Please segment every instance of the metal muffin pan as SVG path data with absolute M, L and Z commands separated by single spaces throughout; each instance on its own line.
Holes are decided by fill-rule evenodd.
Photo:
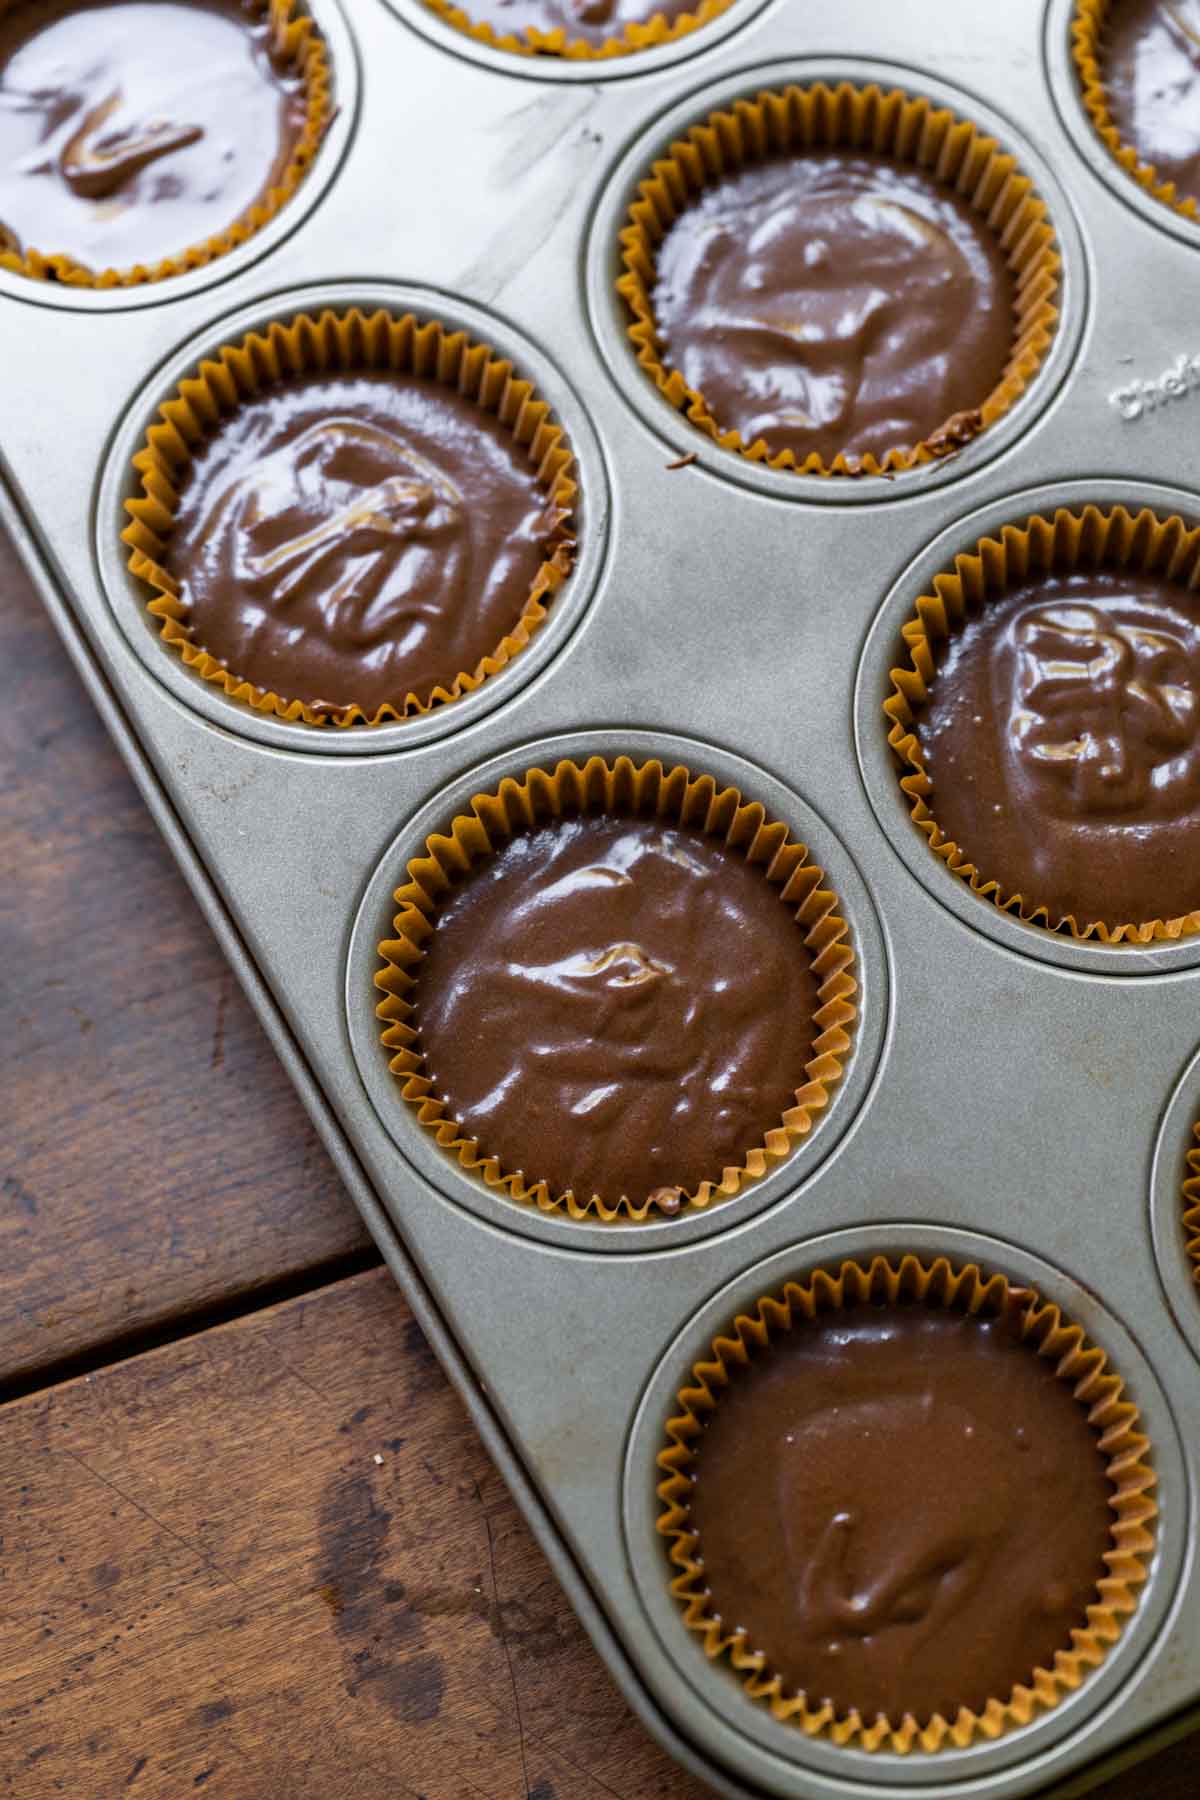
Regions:
M 1116 1757 L 1200 1720 L 1200 1577 L 1193 1554 L 1200 1410 L 1200 1306 L 1184 1258 L 1177 1187 L 1200 1093 L 1200 973 L 1189 945 L 1100 951 L 1006 920 L 935 866 L 889 786 L 880 690 L 896 622 L 937 559 L 988 525 L 1061 500 L 1140 498 L 1200 517 L 1194 393 L 1126 422 L 1114 393 L 1197 352 L 1198 250 L 1169 214 L 1148 213 L 1077 137 L 1059 0 L 991 3 L 747 0 L 678 50 L 570 69 L 479 52 L 406 0 L 313 0 L 333 46 L 340 122 L 279 230 L 193 278 L 103 298 L 10 281 L 0 285 L 0 505 L 75 660 L 375 1234 L 625 1695 L 673 1754 L 724 1796 L 853 1800 L 893 1794 L 999 1800 L 1098 1780 Z M 1159 1483 L 1159 1542 L 1140 1608 L 1104 1666 L 1055 1711 L 993 1743 L 906 1758 L 838 1748 L 777 1726 L 704 1659 L 670 1604 L 654 1529 L 654 1455 L 670 1395 L 702 1339 L 739 1304 L 820 1260 L 907 1246 L 982 1259 L 1044 1288 L 1108 1351 L 1147 1421 Z M 412 842 L 500 772 L 591 748 L 676 757 L 758 796 L 808 841 L 843 901 L 863 976 L 863 1014 L 834 1104 L 790 1162 L 704 1216 L 642 1227 L 570 1223 L 502 1199 L 444 1160 L 404 1116 L 376 1035 L 373 949 Z M 551 399 L 571 433 L 583 476 L 581 564 L 532 647 L 472 702 L 381 731 L 310 731 L 254 716 L 193 676 L 161 646 L 134 601 L 118 542 L 131 445 L 181 368 L 251 322 L 316 304 L 357 300 L 438 312 L 512 354 Z M 623 343 L 609 293 L 614 209 L 636 166 L 676 121 L 773 80 L 863 73 L 935 94 L 997 132 L 1042 184 L 1065 250 L 1064 325 L 1052 355 L 1009 422 L 931 472 L 870 484 L 767 478 L 711 447 L 652 392 Z

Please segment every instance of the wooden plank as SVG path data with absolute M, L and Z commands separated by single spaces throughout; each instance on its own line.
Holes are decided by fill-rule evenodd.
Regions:
M 699 1800 L 703 1790 L 675 1770 L 631 1716 L 605 1674 L 387 1273 L 376 1270 L 5 1407 L 0 1442 L 0 1795 L 29 1800 L 66 1793 L 73 1800 L 175 1800 L 198 1789 L 226 1800 L 471 1800 Z
M 0 662 L 11 675 L 0 724 L 0 1063 L 4 1126 L 0 1139 L 0 1379 L 29 1374 L 83 1351 L 364 1249 L 365 1231 L 58 644 L 7 539 L 0 535 Z
M 5 1407 L 0 1442 L 0 1795 L 5 1800 L 177 1800 L 196 1791 L 224 1800 L 701 1800 L 702 1788 L 671 1765 L 629 1713 L 595 1656 L 387 1273 L 376 1270 Z M 1099 1800 L 1195 1800 L 1195 1742 L 1168 1752 L 1103 1789 Z

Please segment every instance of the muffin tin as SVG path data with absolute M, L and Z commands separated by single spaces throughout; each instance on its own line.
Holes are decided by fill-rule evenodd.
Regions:
M 597 66 L 521 60 L 471 44 L 416 0 L 311 0 L 331 47 L 339 114 L 307 180 L 274 225 L 220 263 L 147 289 L 95 294 L 0 278 L 0 507 L 101 712 L 379 1242 L 625 1696 L 675 1757 L 727 1797 L 1018 1796 L 1098 1781 L 1111 1761 L 1200 1721 L 1200 1577 L 1193 1555 L 1200 1412 L 1200 1303 L 1184 1253 L 1179 1190 L 1200 1104 L 1200 938 L 1144 948 L 1071 942 L 1004 916 L 943 869 L 912 825 L 887 747 L 883 703 L 900 623 L 928 577 L 987 529 L 1058 504 L 1141 502 L 1200 521 L 1200 492 L 1187 487 L 1200 391 L 1126 421 L 1115 395 L 1197 353 L 1198 228 L 1146 199 L 1089 137 L 1069 67 L 1069 0 L 946 8 L 936 0 L 744 1 L 685 42 Z M 1139 1607 L 1103 1666 L 1057 1707 L 995 1741 L 903 1757 L 811 1740 L 745 1700 L 731 1671 L 707 1662 L 672 1602 L 657 1518 L 655 1459 L 674 1392 L 703 1343 L 748 1300 L 821 1263 L 907 1250 L 980 1262 L 1035 1286 L 1106 1351 L 1141 1411 L 1159 1484 L 1157 1546 Z M 827 874 L 853 932 L 862 1007 L 844 1077 L 825 1116 L 790 1158 L 732 1200 L 678 1219 L 605 1226 L 519 1206 L 446 1158 L 406 1109 L 380 1043 L 373 978 L 407 856 L 475 794 L 530 766 L 595 753 L 677 761 L 735 785 L 792 827 Z M 163 650 L 119 544 L 133 450 L 160 399 L 202 354 L 274 315 L 355 302 L 433 315 L 494 345 L 535 382 L 568 431 L 581 475 L 579 563 L 528 650 L 462 702 L 370 732 L 289 725 L 234 704 Z M 995 133 L 1033 177 L 1050 208 L 1063 256 L 1063 316 L 1047 362 L 1011 414 L 957 455 L 895 479 L 821 481 L 760 468 L 719 449 L 674 412 L 633 364 L 615 295 L 616 229 L 631 185 L 676 126 L 765 85 L 847 76 L 925 92 Z

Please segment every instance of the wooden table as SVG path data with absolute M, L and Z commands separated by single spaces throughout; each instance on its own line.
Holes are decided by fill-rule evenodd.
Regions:
M 697 1800 L 703 1789 L 675 1769 L 629 1713 L 594 1654 L 363 1229 L 60 649 L 9 544 L 0 537 L 0 858 L 0 1525 L 0 1795 L 15 1800 L 178 1800 L 200 1790 L 214 1800 Z M 1102 1788 L 1096 1800 L 1197 1800 L 1196 1738 Z

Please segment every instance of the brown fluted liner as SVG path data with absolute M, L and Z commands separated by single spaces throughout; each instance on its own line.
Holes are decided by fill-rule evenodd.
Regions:
M 623 271 L 616 284 L 632 320 L 627 331 L 640 365 L 667 400 L 718 445 L 771 468 L 825 476 L 891 473 L 913 468 L 957 450 L 1008 412 L 1036 374 L 1055 333 L 1061 260 L 1047 208 L 1013 156 L 970 124 L 918 95 L 843 82 L 834 87 L 819 82 L 810 87 L 792 86 L 742 99 L 688 129 L 640 182 L 620 238 Z M 723 430 L 700 393 L 688 386 L 680 372 L 663 364 L 652 302 L 658 247 L 675 221 L 709 182 L 774 154 L 835 148 L 874 151 L 913 165 L 948 186 L 982 218 L 998 238 L 1018 283 L 1013 347 L 1001 381 L 974 413 L 957 415 L 920 443 L 850 460 L 841 452 L 828 465 L 815 451 L 800 461 L 790 448 L 774 453 L 761 437 L 748 445 L 737 430 Z
M 133 462 L 141 493 L 125 503 L 131 521 L 122 533 L 132 574 L 154 592 L 147 609 L 160 623 L 162 640 L 198 674 L 257 711 L 312 725 L 377 725 L 434 709 L 473 691 L 512 660 L 528 644 L 573 562 L 572 510 L 577 491 L 572 453 L 547 404 L 490 349 L 434 320 L 354 309 L 297 315 L 221 348 L 163 404 Z M 193 453 L 239 404 L 284 379 L 360 368 L 410 373 L 441 381 L 497 417 L 523 449 L 555 507 L 548 549 L 518 620 L 490 655 L 427 694 L 410 693 L 367 714 L 356 705 L 324 710 L 251 684 L 191 641 L 178 584 L 168 570 L 170 534 Z
M 422 950 L 440 903 L 455 881 L 519 831 L 542 821 L 570 815 L 607 812 L 669 820 L 711 834 L 762 871 L 794 913 L 818 983 L 817 1035 L 795 1103 L 739 1168 L 728 1167 L 681 1200 L 683 1210 L 700 1210 L 731 1196 L 782 1158 L 812 1129 L 842 1074 L 857 1016 L 855 958 L 836 897 L 824 884 L 824 874 L 786 827 L 732 787 L 720 788 L 712 777 L 653 761 L 640 765 L 623 755 L 610 763 L 595 755 L 582 764 L 567 760 L 503 781 L 495 793 L 477 795 L 445 832 L 428 838 L 425 853 L 408 862 L 406 883 L 396 891 L 395 935 L 378 946 L 383 965 L 374 982 L 387 996 L 376 1009 L 403 1097 L 440 1146 L 488 1184 L 548 1212 L 563 1210 L 576 1220 L 593 1214 L 608 1223 L 621 1216 L 641 1223 L 655 1207 L 653 1196 L 638 1206 L 623 1196 L 613 1204 L 594 1194 L 581 1201 L 573 1192 L 553 1193 L 545 1182 L 506 1172 L 484 1144 L 468 1136 L 434 1096 L 424 1065 L 410 999 Z
M 279 183 L 223 231 L 171 257 L 152 264 L 137 264 L 127 269 L 92 269 L 49 247 L 20 250 L 0 249 L 0 267 L 36 279 L 80 288 L 105 289 L 136 286 L 162 281 L 205 265 L 242 244 L 264 228 L 292 197 L 309 169 L 334 115 L 331 93 L 332 78 L 326 46 L 315 23 L 301 9 L 300 0 L 240 0 L 245 11 L 255 22 L 269 17 L 273 32 L 274 52 L 281 64 L 304 79 L 307 106 L 305 123 Z M 26 0 L 0 0 L 1 16 Z
M 952 568 L 938 575 L 901 632 L 910 661 L 890 672 L 891 691 L 885 702 L 889 744 L 903 773 L 899 784 L 911 803 L 911 817 L 937 856 L 980 895 L 1025 922 L 1108 944 L 1173 941 L 1200 931 L 1200 910 L 1170 919 L 1118 922 L 1054 916 L 1033 896 L 1008 891 L 998 877 L 975 866 L 961 847 L 941 831 L 936 819 L 936 800 L 916 728 L 937 671 L 939 654 L 952 635 L 1009 587 L 1041 575 L 1103 566 L 1132 567 L 1200 590 L 1200 528 L 1190 528 L 1175 514 L 1163 520 L 1146 507 L 1133 514 L 1121 506 L 1105 511 L 1089 504 L 1078 513 L 1061 507 L 1051 517 L 1036 515 L 979 542 L 971 551 L 957 556 Z
M 1183 1209 L 1183 1220 L 1186 1252 L 1192 1267 L 1193 1280 L 1200 1286 L 1200 1121 L 1193 1128 L 1193 1146 L 1187 1153 L 1187 1174 L 1182 1187 Z
M 547 32 L 531 25 L 522 36 L 512 32 L 497 32 L 489 22 L 472 20 L 469 11 L 449 0 L 425 0 L 425 4 L 447 23 L 476 42 L 492 48 L 527 57 L 552 56 L 575 61 L 605 61 L 683 39 L 724 13 L 736 0 L 699 0 L 692 10 L 683 13 L 671 22 L 660 12 L 644 23 L 629 22 L 599 45 L 582 38 L 570 38 L 566 29 L 558 28 Z
M 1073 61 L 1081 86 L 1084 107 L 1098 136 L 1120 166 L 1149 194 L 1181 214 L 1194 220 L 1200 219 L 1200 211 L 1194 198 L 1178 196 L 1174 182 L 1162 179 L 1154 166 L 1142 159 L 1136 148 L 1124 141 L 1110 111 L 1103 69 L 1105 27 L 1111 10 L 1111 0 L 1077 0 L 1071 27 L 1071 48 Z
M 712 1342 L 710 1358 L 696 1363 L 676 1398 L 680 1411 L 665 1426 L 669 1445 L 656 1459 L 664 1477 L 656 1489 L 663 1509 L 656 1523 L 676 1572 L 670 1587 L 710 1660 L 728 1656 L 751 1698 L 767 1703 L 776 1719 L 843 1745 L 901 1753 L 965 1747 L 978 1738 L 992 1739 L 1031 1720 L 1080 1686 L 1120 1635 L 1124 1619 L 1134 1611 L 1154 1545 L 1155 1477 L 1145 1459 L 1149 1448 L 1136 1408 L 1102 1352 L 1052 1304 L 998 1274 L 985 1276 L 975 1264 L 956 1268 L 944 1257 L 927 1264 L 908 1254 L 895 1263 L 879 1255 L 866 1264 L 846 1260 L 833 1272 L 820 1270 L 764 1298 Z M 696 1443 L 730 1381 L 730 1366 L 744 1366 L 779 1333 L 843 1306 L 903 1299 L 974 1314 L 1022 1308 L 1022 1338 L 1050 1361 L 1086 1409 L 1114 1487 L 1112 1541 L 1085 1628 L 1076 1628 L 1049 1668 L 1038 1668 L 1008 1695 L 994 1696 L 980 1713 L 963 1706 L 952 1720 L 935 1714 L 925 1725 L 908 1713 L 898 1720 L 863 1718 L 855 1709 L 840 1718 L 830 1704 L 811 1705 L 804 1693 L 787 1694 L 763 1653 L 748 1649 L 744 1630 L 727 1631 L 709 1608 L 701 1543 L 690 1523 L 689 1503 Z

